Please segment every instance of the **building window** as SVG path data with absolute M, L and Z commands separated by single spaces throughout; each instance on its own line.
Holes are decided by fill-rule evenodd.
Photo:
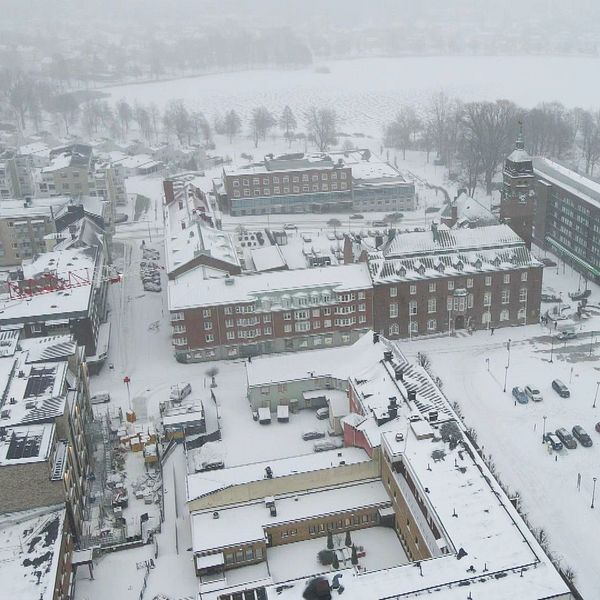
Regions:
M 240 192 L 238 190 L 234 190 L 234 197 L 239 198 L 240 196 Z
M 469 293 L 467 297 L 467 307 L 470 308 L 468 309 L 473 308 L 474 298 L 473 294 Z
M 411 321 L 409 324 L 409 330 L 411 334 L 417 334 L 418 332 L 418 322 L 416 321 Z
M 290 324 L 286 324 L 285 326 L 284 324 L 284 333 L 291 333 L 292 331 L 292 326 Z
M 436 298 L 429 298 L 428 301 L 428 313 L 435 313 L 437 309 L 437 305 Z
M 411 301 L 409 304 L 409 314 L 412 316 L 417 315 L 417 302 L 415 301 Z
M 275 194 L 280 194 L 280 188 L 279 186 L 275 186 L 273 191 L 274 191 Z
M 226 336 L 228 340 L 234 340 L 235 338 L 235 332 L 230 330 L 226 332 Z
M 482 324 L 485 325 L 489 324 L 491 320 L 491 316 L 489 312 L 485 312 L 482 316 Z
M 359 300 L 361 300 L 365 299 L 366 296 L 365 291 L 359 291 L 357 296 Z
M 283 314 L 283 319 L 286 320 L 291 320 L 292 316 L 290 312 L 287 312 Z
M 205 337 L 206 342 L 209 343 L 214 342 L 214 335 L 210 334 L 207 334 Z
M 254 178 L 253 181 L 253 185 L 260 185 L 260 179 L 258 178 Z
M 272 333 L 272 328 L 270 327 L 265 327 L 264 330 L 264 335 L 271 335 Z
M 519 294 L 519 302 L 527 302 L 527 288 L 521 288 Z
M 491 286 L 492 284 L 492 277 L 490 276 L 486 276 L 485 279 L 485 285 L 487 286 Z
M 175 321 L 184 320 L 184 313 L 182 312 L 175 312 L 177 313 L 172 313 L 171 317 L 171 321 Z
M 204 309 L 203 312 L 203 317 L 206 318 L 210 318 L 211 316 L 211 309 Z
M 526 282 L 528 278 L 528 275 L 527 271 L 525 271 L 521 273 L 521 280 L 522 282 Z
M 358 308 L 359 312 L 365 312 L 366 310 L 366 304 L 364 303 L 359 303 Z
M 312 189 L 312 191 L 317 192 L 319 191 L 319 188 L 318 184 L 313 184 Z
M 489 307 L 491 306 L 491 302 L 492 296 L 491 292 L 485 292 L 483 298 L 483 303 L 484 307 Z
M 448 281 L 448 290 L 450 291 L 454 290 L 454 281 Z
M 390 297 L 396 297 L 398 291 L 396 287 L 392 287 L 389 289 L 389 293 Z
M 244 196 L 250 196 L 250 190 L 248 189 L 244 189 Z
M 331 321 L 330 319 L 326 319 L 325 321 L 324 319 L 324 328 L 330 328 L 331 326 Z
M 453 302 L 453 298 L 450 296 L 448 296 L 447 299 L 447 309 L 448 311 L 452 310 Z
M 259 189 L 255 189 L 254 192 L 254 196 L 258 197 L 259 195 L 260 197 L 260 191 Z
M 471 278 L 467 278 L 466 283 L 466 287 L 468 288 L 472 288 L 473 286 L 473 279 Z
M 397 318 L 398 316 L 398 304 L 396 303 L 391 303 L 389 306 L 389 318 Z
M 295 331 L 298 332 L 306 332 L 310 330 L 310 322 L 308 321 L 301 321 L 295 323 Z
M 505 284 L 509 284 L 510 282 L 510 274 L 504 274 L 503 279 L 503 283 Z
M 279 177 L 277 176 L 273 176 L 272 180 L 274 184 L 275 183 L 279 183 Z
M 500 314 L 500 321 L 508 321 L 509 319 L 509 311 L 507 310 L 502 310 Z
M 233 187 L 239 187 L 239 180 L 233 180 Z
M 346 180 L 346 174 L 345 172 L 341 172 L 340 175 L 340 179 L 344 180 L 345 178 Z
M 208 331 L 212 330 L 212 322 L 210 321 L 206 321 L 204 324 L 204 328 L 207 332 Z
M 415 295 L 417 292 L 417 286 L 415 285 L 410 285 L 410 295 Z
M 347 188 L 346 183 L 342 182 L 340 186 L 341 189 L 344 190 Z
M 503 289 L 502 291 L 501 300 L 502 304 L 508 304 L 510 301 L 510 290 L 508 289 Z
M 436 283 L 429 283 L 428 289 L 430 293 L 434 293 L 436 290 Z
M 366 316 L 364 315 L 359 315 L 358 322 L 362 324 L 362 323 L 366 323 Z
M 437 327 L 437 322 L 435 319 L 431 319 L 427 321 L 427 327 L 428 331 L 436 331 Z
M 321 325 L 321 322 L 319 321 L 314 321 L 313 324 L 313 329 L 320 329 Z
M 398 324 L 391 324 L 389 328 L 389 335 L 392 336 L 397 336 L 399 333 L 399 328 Z
M 231 315 L 232 313 L 232 307 L 225 307 L 224 312 L 225 315 Z

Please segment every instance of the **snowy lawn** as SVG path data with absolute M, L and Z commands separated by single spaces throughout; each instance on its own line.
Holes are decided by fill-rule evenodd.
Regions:
M 600 435 L 593 428 L 600 419 L 600 393 L 594 409 L 594 402 L 600 379 L 600 339 L 591 336 L 591 330 L 600 331 L 600 316 L 594 316 L 581 324 L 568 320 L 561 323 L 560 327 L 576 326 L 578 339 L 552 344 L 548 329 L 535 325 L 497 330 L 493 336 L 484 331 L 451 340 L 435 339 L 400 344 L 401 349 L 412 358 L 418 351 L 426 353 L 431 360 L 433 373 L 443 380 L 443 389 L 450 401 L 458 404 L 467 426 L 475 429 L 478 442 L 485 455 L 493 461 L 497 474 L 503 483 L 521 496 L 523 510 L 534 529 L 544 529 L 551 552 L 562 564 L 575 572 L 575 583 L 586 598 L 600 598 L 600 580 L 598 576 L 595 532 L 600 528 L 600 506 L 591 507 L 595 477 L 600 479 Z M 592 438 L 594 446 L 552 453 L 542 441 L 544 426 L 548 433 L 562 426 L 570 431 L 574 425 L 582 425 Z M 545 268 L 544 287 L 565 294 L 578 287 L 580 277 L 567 266 L 564 273 L 561 262 L 560 268 Z M 511 392 L 513 386 L 523 386 L 529 383 L 539 388 L 544 400 L 538 403 L 516 404 Z M 571 398 L 562 398 L 550 387 L 553 378 L 560 378 L 571 390 Z M 593 290 L 591 302 L 600 300 L 599 286 L 589 285 Z M 511 338 L 510 361 L 506 344 Z M 600 497 L 599 485 L 596 498 Z
M 329 572 L 330 568 L 320 564 L 317 557 L 319 551 L 326 549 L 327 545 L 327 536 L 304 541 L 287 544 L 267 549 L 267 560 L 271 576 L 276 583 L 317 574 Z M 409 562 L 394 529 L 383 527 L 372 527 L 351 532 L 352 542 L 357 546 L 363 546 L 366 554 L 359 559 L 359 565 L 368 571 L 385 569 Z M 334 534 L 334 543 L 336 549 L 344 548 L 345 534 Z M 340 569 L 352 568 L 349 558 L 345 564 L 340 560 Z

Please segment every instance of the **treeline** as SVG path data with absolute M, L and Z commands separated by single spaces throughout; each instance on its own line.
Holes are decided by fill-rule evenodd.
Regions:
M 76 40 L 69 40 L 68 48 L 61 49 L 61 39 L 54 40 L 57 48 L 48 54 L 47 43 L 37 49 L 41 60 L 35 61 L 35 66 L 30 65 L 30 57 L 22 55 L 19 44 L 0 49 L 0 68 L 13 73 L 26 73 L 48 83 L 55 85 L 64 91 L 75 88 L 90 87 L 106 83 L 180 76 L 185 74 L 237 70 L 269 66 L 280 67 L 297 67 L 312 64 L 312 54 L 307 44 L 286 28 L 275 28 L 256 30 L 248 30 L 237 27 L 226 31 L 216 30 L 200 31 L 193 35 L 174 35 L 172 39 L 124 37 L 123 43 L 115 43 L 113 39 L 103 44 L 85 42 L 78 48 Z M 28 38 L 27 44 L 28 50 L 37 41 Z M 0 79 L 0 91 L 4 87 Z
M 465 103 L 439 92 L 420 113 L 410 106 L 401 107 L 394 120 L 385 127 L 384 143 L 388 147 L 402 150 L 405 157 L 406 149 L 418 149 L 426 151 L 429 162 L 430 153 L 435 152 L 437 160 L 448 167 L 451 176 L 458 179 L 471 195 L 479 183 L 483 184 L 488 194 L 492 191 L 494 178 L 505 158 L 511 151 L 522 123 L 526 150 L 533 155 L 539 155 L 583 165 L 586 174 L 592 177 L 600 159 L 600 110 L 592 111 L 580 108 L 568 109 L 558 102 L 543 103 L 532 109 L 524 109 L 509 100 L 486 101 Z

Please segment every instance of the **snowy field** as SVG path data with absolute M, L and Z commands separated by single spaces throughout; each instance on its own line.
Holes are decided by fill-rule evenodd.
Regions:
M 508 98 L 528 108 L 540 102 L 558 100 L 569 106 L 589 107 L 600 94 L 600 80 L 591 76 L 600 66 L 600 59 L 585 57 L 460 57 L 371 58 L 328 62 L 329 74 L 317 73 L 313 67 L 296 70 L 259 70 L 211 75 L 160 82 L 105 88 L 115 101 L 123 97 L 132 102 L 155 103 L 162 106 L 172 99 L 183 99 L 190 108 L 211 115 L 233 108 L 246 120 L 253 107 L 263 105 L 278 113 L 287 104 L 299 114 L 310 105 L 330 106 L 335 108 L 341 120 L 341 129 L 350 133 L 357 131 L 379 136 L 383 123 L 390 120 L 401 104 L 408 103 L 422 107 L 433 94 L 441 90 L 466 100 Z
M 431 361 L 433 373 L 442 379 L 444 391 L 451 402 L 457 402 L 467 426 L 476 429 L 479 444 L 494 463 L 499 477 L 512 491 L 520 494 L 524 510 L 533 528 L 544 529 L 552 554 L 575 572 L 575 583 L 585 598 L 600 598 L 600 580 L 596 550 L 596 533 L 600 526 L 600 506 L 591 509 L 594 476 L 600 478 L 600 435 L 593 428 L 600 419 L 600 396 L 595 409 L 593 405 L 600 374 L 600 337 L 592 336 L 592 331 L 600 331 L 600 311 L 596 311 L 596 316 L 576 326 L 578 339 L 552 344 L 549 330 L 537 324 L 518 328 L 498 329 L 493 336 L 484 331 L 452 340 L 451 346 L 443 338 L 400 344 L 401 349 L 412 358 L 418 351 L 425 352 Z M 547 433 L 563 426 L 569 430 L 575 425 L 582 425 L 591 437 L 595 445 L 551 453 L 542 442 L 544 424 Z M 566 293 L 578 289 L 579 276 L 568 267 L 563 272 L 562 262 L 558 268 L 545 268 L 543 289 Z M 513 386 L 523 386 L 529 383 L 538 386 L 543 396 L 542 403 L 515 404 L 511 391 Z M 554 378 L 561 378 L 571 389 L 571 398 L 560 398 L 550 385 Z M 512 339 L 506 391 L 503 392 L 508 354 L 506 342 Z M 599 302 L 600 287 L 591 285 L 593 291 L 590 302 Z M 580 473 L 581 485 L 577 485 Z

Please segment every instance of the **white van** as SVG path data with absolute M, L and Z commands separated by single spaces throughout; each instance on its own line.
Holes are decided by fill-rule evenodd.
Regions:
M 110 398 L 110 393 L 106 391 L 101 391 L 91 396 L 90 400 L 91 404 L 95 405 L 96 404 L 101 404 L 110 402 L 111 396 Z

